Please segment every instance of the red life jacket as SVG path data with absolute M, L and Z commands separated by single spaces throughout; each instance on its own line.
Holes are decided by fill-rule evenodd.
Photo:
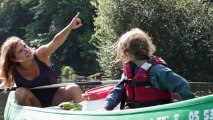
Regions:
M 162 104 L 171 103 L 172 101 L 171 96 L 171 92 L 160 91 L 155 89 L 153 85 L 151 84 L 148 72 L 149 68 L 151 68 L 152 65 L 159 64 L 166 65 L 166 64 L 162 59 L 158 57 L 154 57 L 146 62 L 142 65 L 140 67 L 138 71 L 135 75 L 135 76 L 132 75 L 130 65 L 129 63 L 126 64 L 124 68 L 124 75 L 125 75 L 127 79 L 125 80 L 124 81 L 124 86 L 126 93 L 126 106 L 128 106 L 131 108 L 135 108 L 144 107 Z

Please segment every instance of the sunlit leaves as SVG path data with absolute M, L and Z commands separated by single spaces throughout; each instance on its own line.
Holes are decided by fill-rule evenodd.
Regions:
M 11 35 L 16 35 L 24 39 L 31 46 L 36 48 L 52 40 L 55 34 L 62 30 L 72 19 L 78 11 L 81 13 L 80 15 L 83 25 L 80 29 L 74 30 L 72 32 L 63 46 L 56 51 L 51 58 L 53 63 L 55 64 L 55 67 L 59 74 L 61 69 L 62 65 L 68 65 L 73 67 L 78 73 L 89 74 L 93 74 L 96 69 L 92 67 L 98 67 L 96 60 L 96 55 L 92 51 L 96 48 L 90 44 L 90 39 L 94 29 L 93 22 L 93 18 L 95 15 L 95 7 L 91 5 L 89 0 L 3 0 L 0 4 L 0 37 L 2 40 L 1 42 Z M 81 35 L 86 38 L 80 38 Z M 83 68 L 86 66 L 88 68 Z
M 165 59 L 170 67 L 179 74 L 183 75 L 189 79 L 194 79 L 199 78 L 196 76 L 202 77 L 206 80 L 205 75 L 201 76 L 201 73 L 205 73 L 207 76 L 211 76 L 212 72 L 213 64 L 212 58 L 213 40 L 213 17 L 209 14 L 212 8 L 211 6 L 207 6 L 203 4 L 198 1 L 192 0 L 147 0 L 118 0 L 114 1 L 108 0 L 98 0 L 98 16 L 95 20 L 96 31 L 95 36 L 100 45 L 99 60 L 103 68 L 108 70 L 113 69 L 107 63 L 114 64 L 110 62 L 113 61 L 113 57 L 108 56 L 112 55 L 110 49 L 117 40 L 121 34 L 134 27 L 138 27 L 146 31 L 152 37 L 154 42 L 157 46 L 157 51 L 156 55 L 160 56 Z M 108 48 L 109 50 L 104 50 L 104 48 Z M 208 66 L 204 65 L 208 62 Z

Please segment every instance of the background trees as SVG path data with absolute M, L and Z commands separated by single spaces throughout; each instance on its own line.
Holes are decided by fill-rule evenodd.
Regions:
M 8 37 L 12 35 L 16 35 L 22 38 L 28 42 L 31 46 L 36 47 L 48 42 L 53 38 L 55 34 L 61 30 L 70 22 L 74 15 L 76 15 L 77 11 L 80 11 L 80 16 L 84 25 L 78 30 L 73 30 L 67 41 L 56 52 L 51 58 L 52 62 L 53 62 L 58 73 L 60 74 L 62 65 L 71 66 L 75 69 L 77 74 L 82 74 L 87 75 L 91 74 L 95 72 L 98 65 L 96 61 L 96 55 L 94 51 L 96 49 L 90 42 L 91 37 L 94 32 L 93 18 L 95 15 L 95 7 L 91 5 L 89 0 L 35 0 L 4 0 L 1 2 L 0 21 L 0 30 L 1 44 Z
M 123 0 L 119 0 L 115 1 L 111 0 L 97 0 L 98 9 L 97 16 L 95 20 L 96 31 L 94 39 L 99 41 L 100 50 L 97 54 L 99 55 L 99 63 L 102 68 L 110 71 L 114 71 L 115 65 L 111 63 L 114 59 L 114 53 L 112 53 L 112 49 L 119 36 L 131 28 L 138 27 L 144 30 L 149 33 L 152 37 L 154 42 L 157 46 L 157 53 L 154 55 L 160 56 L 167 61 L 169 67 L 173 69 L 176 72 L 184 76 L 190 80 L 199 81 L 212 80 L 213 59 L 213 22 L 212 7 L 202 4 L 198 1 L 194 0 L 175 0 L 171 1 L 167 0 L 157 0 L 159 1 L 151 0 L 148 1 L 144 0 L 131 0 L 127 1 Z M 115 72 L 109 72 L 107 73 L 113 75 Z M 103 50 L 105 53 L 103 54 Z M 110 63 L 110 67 L 108 64 Z
M 62 66 L 69 66 L 74 69 L 76 74 L 86 76 L 100 71 L 104 71 L 106 76 L 116 78 L 120 77 L 121 71 L 114 62 L 115 58 L 114 48 L 114 44 L 122 34 L 134 27 L 138 27 L 149 33 L 157 47 L 157 51 L 155 55 L 160 56 L 167 61 L 169 67 L 189 80 L 196 81 L 213 81 L 213 11 L 212 0 L 138 0 L 55 0 L 0 0 L 0 44 L 2 44 L 6 38 L 12 35 L 16 35 L 27 41 L 31 46 L 36 47 L 48 42 L 53 38 L 53 36 L 69 23 L 73 16 L 79 11 L 82 12 L 80 16 L 84 25 L 80 29 L 72 31 L 72 32 L 65 44 L 52 55 L 51 59 L 55 66 L 58 73 L 61 74 L 61 70 Z

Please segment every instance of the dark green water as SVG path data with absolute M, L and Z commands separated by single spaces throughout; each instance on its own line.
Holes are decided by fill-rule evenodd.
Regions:
M 213 94 L 213 83 L 198 83 L 200 84 L 195 83 L 191 83 L 190 85 L 193 92 L 195 92 L 197 96 L 203 96 Z M 9 93 L 0 93 L 0 120 L 4 120 L 3 113 L 4 115 L 4 109 L 5 107 L 8 94 Z M 84 89 L 86 88 L 81 88 Z
M 9 93 L 0 93 L 0 120 L 5 120 L 3 119 L 4 109 L 5 107 L 8 94 Z

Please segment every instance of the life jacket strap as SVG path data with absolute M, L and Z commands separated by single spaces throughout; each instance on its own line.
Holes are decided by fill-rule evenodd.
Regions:
M 138 102 L 131 100 L 127 101 L 125 106 L 129 106 L 131 108 L 136 108 L 147 107 L 152 106 L 165 104 L 172 103 L 172 100 L 170 99 L 162 99 L 153 101 L 145 102 Z
M 123 83 L 125 83 L 131 86 L 140 87 L 144 87 L 151 86 L 152 85 L 150 81 L 139 81 L 127 79 L 123 81 L 125 82 Z
M 150 63 L 146 62 L 140 66 L 142 68 L 147 71 L 148 71 L 148 69 L 153 65 Z

